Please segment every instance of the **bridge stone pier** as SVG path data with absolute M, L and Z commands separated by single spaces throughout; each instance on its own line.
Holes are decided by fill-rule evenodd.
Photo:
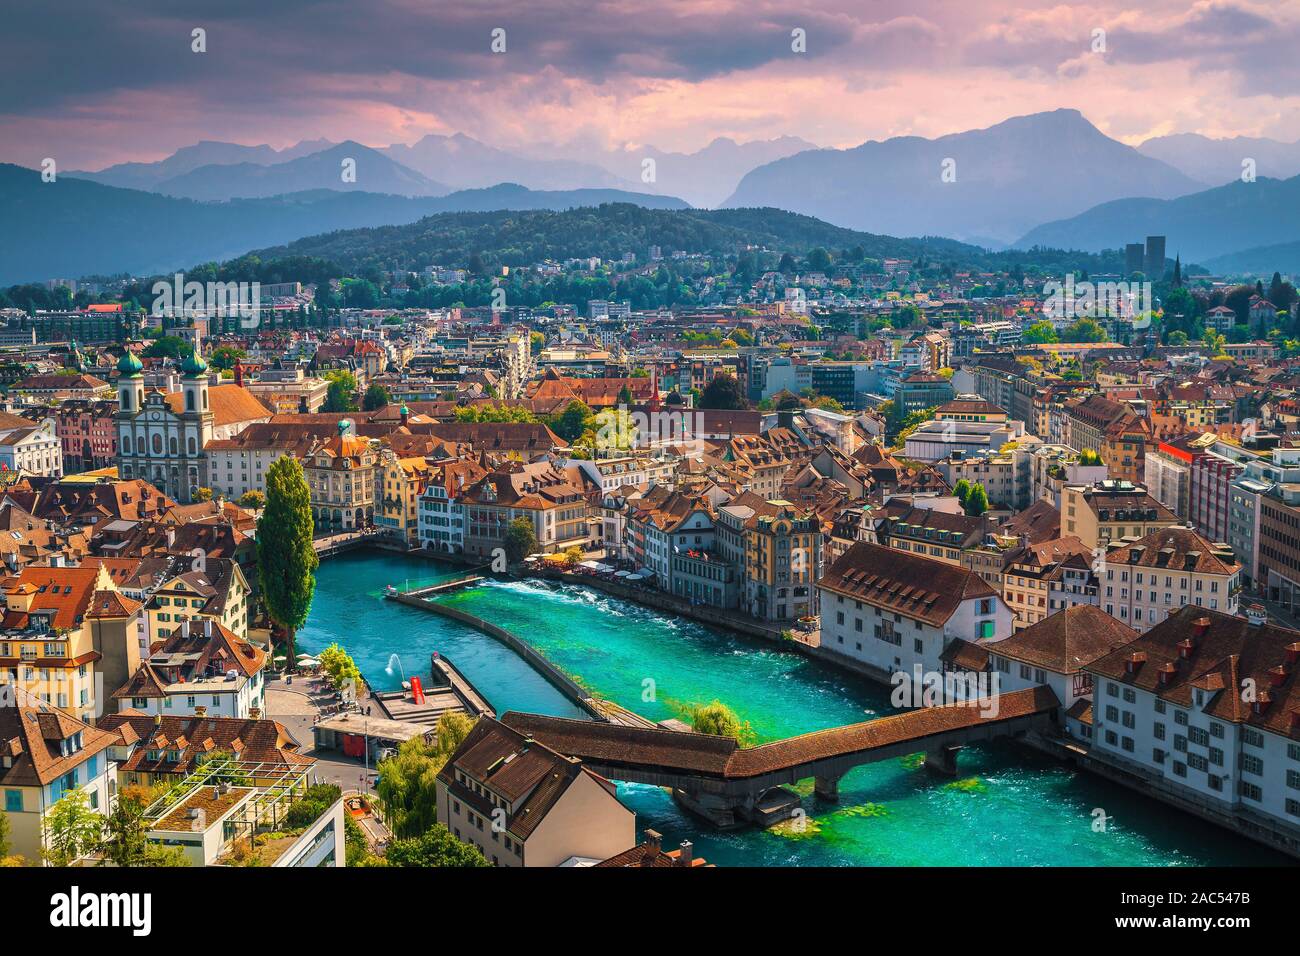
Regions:
M 1048 686 L 1000 694 L 995 701 L 986 699 L 928 708 L 780 740 L 750 748 L 741 747 L 734 739 L 688 732 L 509 712 L 500 718 L 503 723 L 561 753 L 580 759 L 592 770 L 608 778 L 669 788 L 681 806 L 724 829 L 755 824 L 769 826 L 792 815 L 800 801 L 788 787 L 811 776 L 818 799 L 838 801 L 839 780 L 849 771 L 864 764 L 926 752 L 926 768 L 951 777 L 957 773 L 957 752 L 964 746 L 1003 737 L 1056 731 L 1060 703 Z
M 957 756 L 961 746 L 940 746 L 927 751 L 924 765 L 926 769 L 940 775 L 951 777 L 957 776 Z

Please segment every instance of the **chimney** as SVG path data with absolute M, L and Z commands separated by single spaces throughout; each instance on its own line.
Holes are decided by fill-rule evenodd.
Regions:
M 195 717 L 200 718 L 206 717 L 207 709 L 206 705 L 195 705 L 194 712 Z
M 204 636 L 208 638 L 212 638 L 213 626 L 213 621 L 209 618 L 205 618 L 203 621 L 203 626 Z
M 1161 686 L 1170 684 L 1177 673 L 1177 667 L 1173 663 L 1167 662 L 1161 666 L 1158 672 L 1158 679 Z
M 1193 627 L 1192 638 L 1198 641 L 1205 636 L 1212 622 L 1208 616 L 1201 616 L 1192 622 Z
M 237 361 L 234 368 L 234 374 L 235 384 L 242 387 L 244 383 L 242 364 Z
M 1132 652 L 1125 662 L 1125 669 L 1127 673 L 1132 674 L 1137 673 L 1146 660 L 1146 654 L 1143 652 Z
M 154 724 L 155 728 L 160 727 L 162 723 L 163 718 L 160 712 L 154 716 Z
M 249 715 L 250 719 L 257 720 L 261 718 L 261 708 L 255 706 L 249 708 Z
M 693 843 L 687 839 L 681 842 L 679 849 L 678 865 L 688 867 L 692 865 L 693 855 Z
M 180 623 L 180 631 L 181 637 L 187 639 L 190 635 L 190 620 L 187 618 Z
M 1278 665 L 1269 670 L 1269 678 L 1270 686 L 1277 688 L 1283 686 L 1286 682 L 1289 676 L 1288 669 L 1283 665 Z
M 1261 715 L 1266 712 L 1271 703 L 1271 696 L 1268 690 L 1260 690 L 1252 706 L 1253 712 L 1257 715 Z
M 1177 646 L 1179 654 L 1179 658 L 1183 660 L 1189 660 L 1192 656 L 1196 643 L 1190 637 L 1179 642 Z
M 660 852 L 662 843 L 662 838 L 660 833 L 654 830 L 647 829 L 644 834 L 644 841 L 646 846 L 650 853 L 656 855 Z

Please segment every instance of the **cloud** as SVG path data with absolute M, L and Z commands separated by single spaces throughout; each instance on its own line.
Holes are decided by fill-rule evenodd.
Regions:
M 904 132 L 935 136 L 1035 110 L 1077 105 L 1100 126 L 1131 136 L 1166 125 L 1174 103 L 1180 129 L 1285 135 L 1300 85 L 1295 49 L 1300 22 L 1295 0 L 1265 6 L 1240 0 L 1149 0 L 1139 12 L 1127 6 L 1050 0 L 965 0 L 821 0 L 667 0 L 648 7 L 643 0 L 481 0 L 457 4 L 410 0 L 276 0 L 133 1 L 129 9 L 92 0 L 51 0 L 10 7 L 0 41 L 0 158 L 35 165 L 45 155 L 59 156 L 61 168 L 94 167 L 127 159 L 155 159 L 200 138 L 287 146 L 299 138 L 353 138 L 376 145 L 456 130 L 506 145 L 540 146 L 578 139 L 605 146 L 637 141 L 671 149 L 697 149 L 718 134 L 746 138 L 799 135 L 823 144 L 847 145 Z M 196 26 L 207 32 L 207 53 L 192 53 L 190 36 Z M 1091 53 L 1092 30 L 1106 29 L 1106 53 Z M 492 29 L 506 30 L 506 53 L 491 52 Z M 791 50 L 791 30 L 806 31 L 807 53 Z

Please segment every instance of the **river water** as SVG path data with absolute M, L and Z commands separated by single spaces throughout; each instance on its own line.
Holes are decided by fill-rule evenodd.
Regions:
M 839 803 L 826 804 L 813 797 L 811 779 L 799 785 L 807 818 L 802 826 L 720 833 L 680 810 L 665 791 L 652 786 L 619 784 L 620 798 L 637 813 L 638 827 L 658 830 L 670 846 L 690 838 L 697 854 L 721 865 L 1202 865 L 1287 864 L 1286 858 L 1154 801 L 1006 742 L 963 749 L 955 782 L 933 776 L 912 759 L 887 761 L 859 768 L 841 779 Z M 654 720 L 678 716 L 685 705 L 721 700 L 747 721 L 760 742 L 890 714 L 887 690 L 790 651 L 577 588 L 523 582 L 491 583 L 445 595 L 440 600 L 513 631 L 593 692 Z M 461 569 L 397 555 L 354 551 L 322 564 L 310 619 L 298 636 L 302 649 L 315 652 L 334 640 L 348 648 L 370 685 L 384 690 L 398 687 L 403 674 L 428 674 L 431 651 L 448 656 L 501 713 L 512 710 L 579 718 L 583 714 L 513 652 L 486 635 L 442 617 L 382 599 L 384 586 L 413 587 L 463 573 Z M 402 666 L 387 670 L 394 653 Z

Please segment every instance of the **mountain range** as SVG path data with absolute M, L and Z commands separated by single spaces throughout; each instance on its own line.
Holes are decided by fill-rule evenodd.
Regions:
M 694 153 L 668 152 L 651 147 L 608 150 L 581 150 L 582 156 L 563 155 L 565 147 L 545 147 L 529 152 L 501 149 L 459 133 L 451 135 L 429 134 L 415 143 L 373 148 L 354 142 L 304 141 L 284 150 L 207 140 L 181 149 L 154 163 L 123 163 L 96 172 L 72 171 L 65 175 L 111 185 L 203 200 L 263 197 L 314 189 L 354 190 L 410 195 L 441 195 L 454 191 L 514 182 L 537 191 L 607 188 L 679 197 L 696 206 L 717 206 L 727 197 L 747 171 L 768 162 L 815 146 L 794 136 L 742 144 L 721 136 Z M 348 157 L 357 161 L 357 182 L 343 182 L 339 164 Z M 644 160 L 654 160 L 654 175 L 645 175 Z
M 500 209 L 563 209 L 617 202 L 639 203 L 658 208 L 687 208 L 681 199 L 604 189 L 534 191 L 515 184 L 422 197 L 319 189 L 266 198 L 205 202 L 104 185 L 64 175 L 51 183 L 43 182 L 39 171 L 0 163 L 0 207 L 6 221 L 22 223 L 22 228 L 0 230 L 0 284 L 119 273 L 144 274 L 163 273 L 202 262 L 235 258 L 251 248 L 274 245 L 335 230 L 410 223 L 428 215 L 453 211 Z
M 1169 252 L 1216 269 L 1272 270 L 1272 254 L 1294 261 L 1286 246 L 1300 238 L 1300 201 L 1287 179 L 1300 173 L 1300 143 L 1241 138 L 1217 140 L 1190 133 L 1149 139 L 1136 149 L 1108 137 L 1073 109 L 1011 118 L 990 127 L 928 139 L 912 136 L 867 142 L 849 149 L 824 149 L 792 136 L 742 143 L 721 136 L 694 153 L 669 152 L 651 146 L 597 149 L 542 144 L 523 150 L 498 148 L 462 134 L 426 136 L 415 143 L 373 148 L 356 142 L 304 141 L 285 149 L 207 141 L 188 146 L 155 163 L 125 163 L 95 172 L 69 172 L 58 181 L 130 189 L 129 195 L 87 194 L 89 223 L 112 208 L 125 224 L 155 223 L 169 239 L 155 248 L 145 236 L 91 251 L 73 221 L 21 219 L 46 245 L 25 243 L 0 265 L 0 275 L 40 278 L 89 272 L 164 268 L 342 228 L 405 224 L 437 212 L 570 208 L 576 204 L 625 201 L 651 207 L 781 208 L 870 235 L 941 236 L 994 248 L 1115 249 L 1150 234 L 1167 235 Z M 10 174 L 6 198 L 60 215 L 54 195 L 26 192 Z M 237 206 L 227 211 L 159 205 L 161 197 Z M 1241 183 L 1241 160 L 1255 159 L 1258 180 Z M 346 159 L 355 163 L 355 182 L 341 175 Z M 336 202 L 347 192 L 359 196 L 351 203 Z M 48 260 L 34 258 L 41 248 L 52 250 Z
M 1183 261 L 1203 263 L 1242 250 L 1285 243 L 1296 239 L 1300 232 L 1300 175 L 1284 180 L 1263 177 L 1251 183 L 1238 181 L 1175 199 L 1122 199 L 1104 203 L 1073 217 L 1047 223 L 1030 230 L 1015 245 L 1020 248 L 1037 246 L 1088 251 L 1122 248 L 1125 243 L 1142 241 L 1145 236 L 1155 234 L 1168 236 L 1168 256 L 1180 255 Z
M 1266 138 L 1239 137 L 1214 139 L 1199 134 L 1185 133 L 1149 139 L 1136 147 L 1142 154 L 1169 164 L 1194 179 L 1213 187 L 1242 178 L 1244 160 L 1253 159 L 1255 175 L 1283 179 L 1300 174 L 1300 141 L 1288 143 Z
M 846 227 L 896 235 L 941 235 L 994 246 L 1012 241 L 1041 222 L 1079 213 L 1098 203 L 1129 196 L 1176 197 L 1204 187 L 1178 170 L 1104 135 L 1076 110 L 1060 110 L 1009 119 L 992 127 L 928 139 L 912 136 L 868 142 L 854 148 L 807 151 L 764 165 L 746 174 L 725 206 L 775 206 L 811 215 Z

